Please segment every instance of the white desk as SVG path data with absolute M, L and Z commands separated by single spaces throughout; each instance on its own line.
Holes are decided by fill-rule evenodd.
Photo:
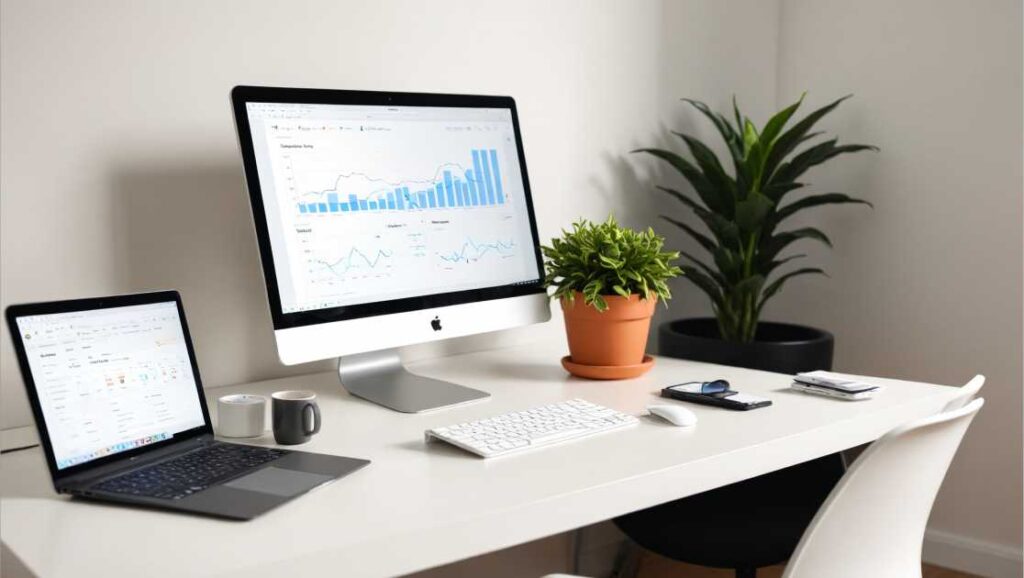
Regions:
M 402 415 L 346 395 L 330 373 L 209 390 L 209 398 L 240 391 L 266 393 L 280 389 L 311 388 L 319 391 L 324 418 L 323 431 L 302 449 L 372 459 L 372 465 L 250 522 L 240 523 L 71 500 L 54 494 L 39 449 L 3 455 L 2 540 L 38 576 L 144 576 L 148 578 L 217 575 L 244 577 L 294 575 L 382 576 L 409 573 L 580 527 L 642 508 L 700 492 L 870 441 L 897 425 L 939 410 L 956 389 L 928 384 L 878 379 L 888 387 L 873 401 L 849 402 L 789 392 L 787 376 L 660 358 L 648 376 L 626 382 L 594 382 L 569 377 L 558 365 L 564 342 L 477 353 L 416 363 L 411 367 L 418 373 L 484 389 L 493 397 L 480 403 L 417 415 Z M 424 445 L 423 430 L 577 396 L 638 415 L 663 386 L 686 380 L 726 378 L 739 390 L 772 398 L 774 406 L 744 413 L 690 405 L 700 419 L 695 428 L 677 428 L 646 418 L 633 428 L 488 462 L 442 444 Z M 259 443 L 272 444 L 267 435 Z

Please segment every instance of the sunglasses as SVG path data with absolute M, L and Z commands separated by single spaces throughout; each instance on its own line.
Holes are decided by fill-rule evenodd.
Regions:
M 730 391 L 730 385 L 728 381 L 723 379 L 709 381 L 698 381 L 682 383 L 671 387 L 677 389 L 691 393 L 706 394 L 704 395 L 724 394 Z

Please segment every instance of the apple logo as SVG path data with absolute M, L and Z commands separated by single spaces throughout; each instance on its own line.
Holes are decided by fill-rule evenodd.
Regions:
M 434 331 L 440 331 L 442 328 L 441 322 L 439 318 L 440 317 L 435 316 L 435 318 L 430 322 L 431 326 Z

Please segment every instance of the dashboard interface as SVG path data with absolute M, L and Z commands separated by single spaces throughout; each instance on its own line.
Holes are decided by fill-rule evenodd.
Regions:
M 17 323 L 58 469 L 79 465 L 103 457 L 172 438 L 175 434 L 206 425 L 176 302 L 169 302 L 19 317 Z
M 283 314 L 516 284 L 536 283 L 541 277 L 534 247 L 511 110 L 503 108 L 476 108 L 247 102 L 246 109 Z

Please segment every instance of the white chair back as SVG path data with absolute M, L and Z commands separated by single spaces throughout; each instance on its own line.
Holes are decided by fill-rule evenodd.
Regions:
M 786 568 L 783 578 L 908 578 L 921 576 L 921 551 L 925 527 L 936 495 L 950 463 L 968 427 L 985 400 L 979 398 L 961 408 L 934 415 L 896 428 L 871 445 L 856 461 L 836 486 L 805 532 Z
M 943 410 L 945 412 L 961 408 L 973 399 L 979 392 L 985 382 L 985 376 L 978 374 L 962 387 L 955 398 L 946 404 Z

